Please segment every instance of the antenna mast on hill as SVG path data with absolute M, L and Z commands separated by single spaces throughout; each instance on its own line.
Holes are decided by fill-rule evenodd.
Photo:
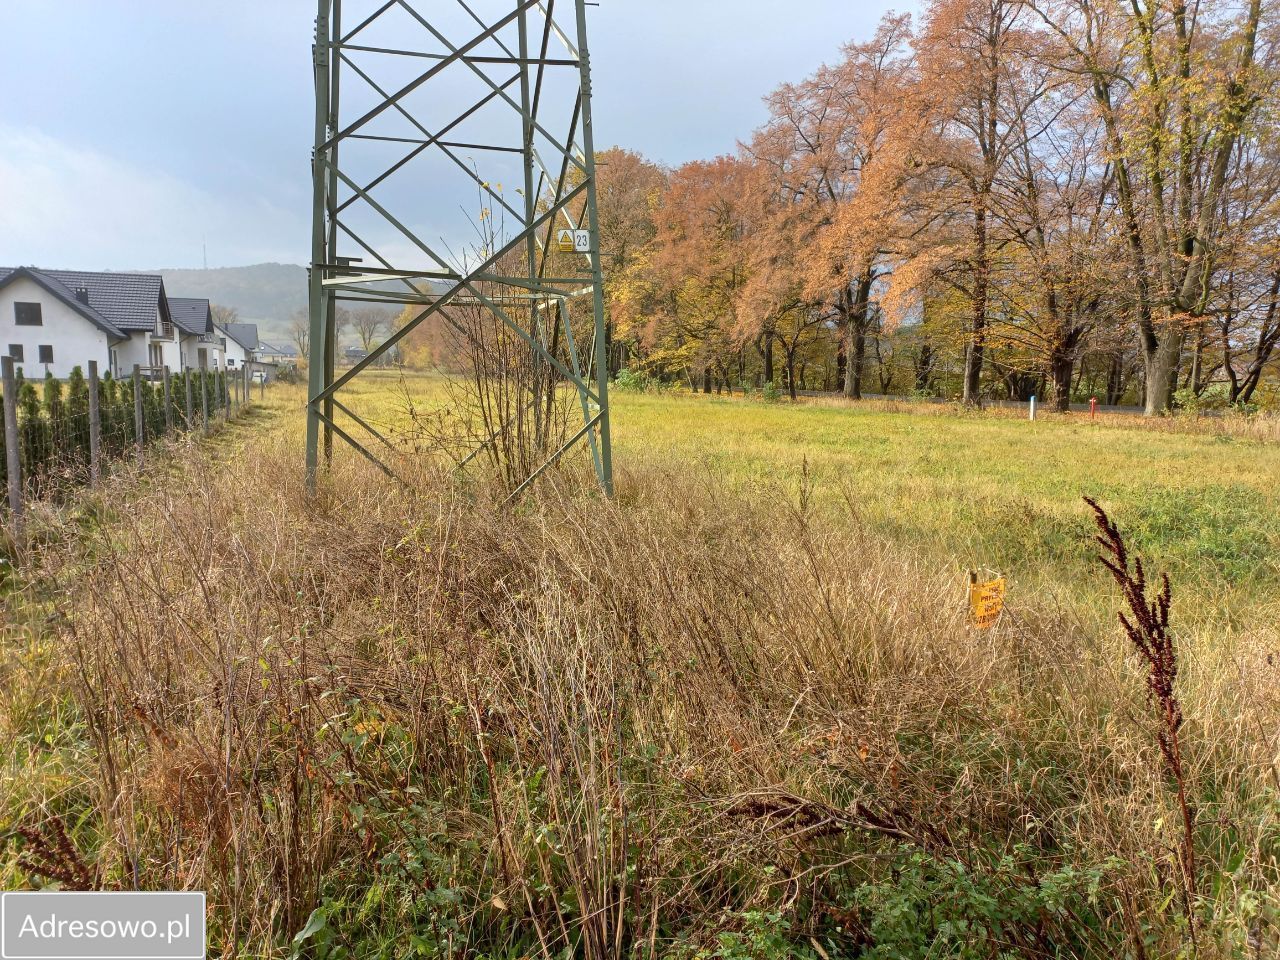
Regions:
M 586 0 L 318 0 L 314 65 L 316 94 L 306 459 L 308 488 L 314 490 L 320 464 L 330 459 L 334 434 L 390 474 L 384 452 L 394 447 L 373 425 L 344 405 L 340 391 L 385 356 L 414 329 L 432 317 L 459 330 L 451 310 L 485 311 L 520 340 L 554 380 L 578 394 L 583 425 L 518 485 L 517 494 L 575 444 L 586 440 L 601 487 L 612 494 L 605 325 L 598 235 Z M 343 373 L 335 374 L 336 310 L 340 300 L 410 307 L 410 317 L 385 340 Z M 433 234 L 469 198 L 480 197 L 480 219 L 497 214 L 510 230 L 461 261 Z M 578 339 L 568 319 L 571 307 L 578 320 Z M 520 185 L 512 199 L 500 184 Z M 483 443 L 496 443 L 505 425 Z

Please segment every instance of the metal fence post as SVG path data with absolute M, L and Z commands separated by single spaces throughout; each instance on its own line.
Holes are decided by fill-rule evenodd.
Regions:
M 242 381 L 242 387 L 244 400 L 247 405 L 251 398 L 252 377 L 249 368 L 246 367 Z
M 89 432 L 90 454 L 90 486 L 96 486 L 100 479 L 101 421 L 99 387 L 98 364 L 96 360 L 90 360 L 88 364 L 89 376 Z
M 264 369 L 262 379 L 260 382 L 260 399 L 265 399 L 265 390 L 267 375 Z
M 144 428 L 143 411 L 143 404 L 141 390 L 141 365 L 136 362 L 133 366 L 132 380 L 133 384 L 135 434 L 135 440 L 137 455 L 137 462 L 140 467 L 143 462 Z
M 185 392 L 185 398 L 186 402 L 185 409 L 186 430 L 191 431 L 194 421 L 194 399 L 192 377 L 192 368 L 188 366 L 184 370 Z
M 202 429 L 203 433 L 207 436 L 209 432 L 209 409 L 208 386 L 208 378 L 206 369 L 201 369 L 200 375 L 201 387 L 201 409 Z
M 164 401 L 165 423 L 166 434 L 172 434 L 173 430 L 173 417 L 170 373 L 170 369 L 166 364 L 163 368 L 163 389 Z
M 13 358 L 7 355 L 1 359 L 4 412 L 4 424 L 8 497 L 15 541 L 20 540 L 23 521 L 22 485 L 17 412 L 18 404 L 16 381 Z

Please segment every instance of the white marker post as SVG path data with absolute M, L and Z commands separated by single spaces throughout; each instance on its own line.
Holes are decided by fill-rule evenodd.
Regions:
M 1030 398 L 1029 409 L 1029 420 L 1034 422 L 1036 419 L 1036 398 L 1033 394 Z

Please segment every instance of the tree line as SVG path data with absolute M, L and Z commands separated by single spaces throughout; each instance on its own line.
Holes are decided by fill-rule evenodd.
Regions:
M 371 306 L 354 309 L 339 305 L 335 311 L 335 331 L 339 342 L 350 333 L 357 339 L 363 352 L 368 353 L 384 339 L 386 335 L 393 330 L 396 313 L 386 308 Z M 310 340 L 310 317 L 307 307 L 298 307 L 291 314 L 289 320 L 289 339 L 298 352 L 300 362 L 305 363 L 308 356 Z
M 786 390 L 952 394 L 973 405 L 988 397 L 1043 397 L 1064 410 L 1073 398 L 1141 404 L 1150 415 L 1213 395 L 1235 405 L 1265 401 L 1280 331 L 1280 148 L 1275 97 L 1275 21 L 1259 0 L 1189 4 L 1176 0 L 930 0 L 919 18 L 887 15 L 870 41 L 845 45 L 838 61 L 768 95 L 768 119 L 729 155 L 667 169 L 623 148 L 599 155 L 599 209 L 613 367 L 638 369 L 706 391 L 769 383 Z

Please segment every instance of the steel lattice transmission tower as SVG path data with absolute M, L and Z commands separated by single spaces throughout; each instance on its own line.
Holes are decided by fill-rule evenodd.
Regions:
M 451 309 L 482 310 L 525 343 L 535 361 L 548 366 L 563 389 L 577 390 L 583 425 L 520 484 L 518 493 L 573 445 L 586 440 L 603 491 L 612 494 L 606 349 L 597 214 L 585 0 L 318 0 L 314 62 L 316 94 L 306 462 L 311 489 L 336 435 L 390 474 L 379 444 L 392 444 L 344 402 L 340 391 L 430 317 L 458 328 Z M 413 317 L 350 369 L 335 375 L 337 304 L 344 301 L 411 307 Z M 503 219 L 504 233 L 463 258 L 435 233 L 469 203 Z M 573 311 L 581 335 L 575 341 L 572 323 L 558 323 Z M 547 317 L 557 316 L 556 336 L 549 341 Z

